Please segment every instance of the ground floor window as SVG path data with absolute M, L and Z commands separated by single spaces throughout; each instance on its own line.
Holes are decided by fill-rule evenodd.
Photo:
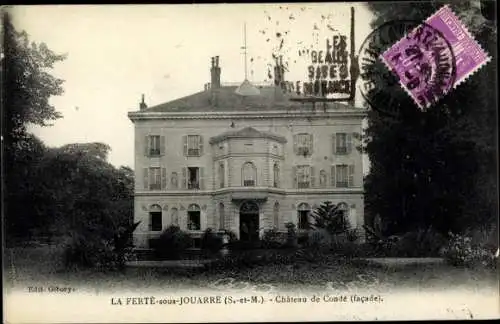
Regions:
M 198 205 L 193 204 L 188 207 L 187 215 L 188 221 L 188 229 L 191 230 L 201 230 L 201 213 L 200 209 Z
M 311 210 L 309 205 L 305 203 L 303 203 L 298 206 L 298 228 L 301 229 L 309 229 L 309 215 Z
M 162 212 L 161 207 L 157 205 L 154 205 L 150 207 L 149 215 L 150 219 L 150 230 L 153 231 L 161 231 L 162 229 Z

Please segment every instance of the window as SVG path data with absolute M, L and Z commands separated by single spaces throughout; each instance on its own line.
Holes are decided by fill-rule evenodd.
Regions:
M 311 210 L 309 205 L 305 203 L 301 203 L 298 207 L 298 228 L 301 229 L 309 229 L 309 215 Z
M 150 168 L 149 169 L 149 189 L 152 190 L 161 190 L 161 168 L 157 167 L 152 167 Z
M 174 208 L 171 209 L 171 217 L 172 225 L 179 226 L 178 211 L 178 209 L 174 207 Z
M 256 185 L 256 169 L 253 163 L 249 162 L 248 162 L 243 165 L 242 171 L 243 185 L 243 186 L 247 187 Z
M 348 154 L 351 152 L 352 144 L 352 134 L 348 133 L 336 133 L 334 136 L 333 142 L 334 148 L 334 154 Z
M 224 229 L 225 227 L 225 214 L 224 205 L 223 203 L 219 203 L 219 229 Z
M 224 162 L 220 162 L 219 167 L 219 172 L 220 188 L 224 188 L 225 184 L 225 169 Z
M 152 205 L 150 208 L 149 214 L 150 220 L 150 230 L 153 231 L 161 231 L 162 229 L 162 210 L 160 206 L 158 205 Z
M 149 136 L 149 141 L 148 145 L 149 149 L 149 156 L 159 156 L 161 155 L 160 142 L 160 136 L 155 135 L 153 136 Z
M 278 163 L 275 163 L 273 167 L 273 187 L 277 188 L 278 187 L 279 187 L 280 172 Z
M 309 188 L 311 185 L 311 168 L 312 167 L 303 165 L 304 166 L 298 166 L 297 169 L 297 184 L 298 188 Z
M 343 214 L 342 220 L 344 223 L 349 221 L 349 208 L 347 204 L 343 202 L 342 202 L 338 204 L 338 207 L 341 212 L 342 210 L 342 216 Z
M 327 175 L 325 170 L 320 170 L 320 177 L 319 182 L 320 180 L 320 185 L 321 187 L 325 187 L 327 183 Z
M 297 155 L 301 155 L 306 156 L 312 154 L 312 150 L 313 138 L 311 134 L 301 133 L 303 134 L 297 134 L 295 139 L 296 153 Z
M 273 226 L 277 229 L 279 229 L 279 210 L 280 206 L 278 201 L 276 201 L 274 205 L 273 212 Z
M 186 156 L 202 156 L 203 141 L 202 137 L 199 135 L 186 135 L 188 136 L 184 136 L 184 152 Z
M 336 168 L 336 186 L 339 187 L 348 187 L 348 166 L 346 165 L 337 165 Z
M 173 189 L 177 189 L 178 187 L 178 176 L 177 172 L 172 172 L 171 177 L 171 184 Z
M 188 207 L 187 213 L 188 219 L 188 230 L 200 230 L 201 228 L 200 219 L 201 217 L 200 208 L 197 204 L 193 204 Z
M 188 172 L 188 179 L 187 177 L 188 183 L 188 189 L 200 189 L 199 180 L 199 168 L 197 167 L 189 167 L 187 168 Z

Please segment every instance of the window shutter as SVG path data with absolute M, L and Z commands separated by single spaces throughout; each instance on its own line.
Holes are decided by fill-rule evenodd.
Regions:
M 310 176 L 311 188 L 314 188 L 316 184 L 316 172 L 315 167 L 310 167 Z
M 297 150 L 298 139 L 298 135 L 294 135 L 293 138 L 294 152 L 296 155 L 298 151 Z
M 312 154 L 314 149 L 313 140 L 313 134 L 309 134 L 309 154 L 313 155 Z
M 331 178 L 330 176 L 331 181 L 331 185 L 332 187 L 336 187 L 336 166 L 334 165 L 332 166 L 331 167 Z
M 292 184 L 293 188 L 297 188 L 297 168 L 298 167 L 294 166 L 292 168 Z
M 333 134 L 332 137 L 332 154 L 335 155 L 336 153 L 336 134 Z
M 149 187 L 151 190 L 151 186 L 153 183 L 156 184 L 156 178 L 155 180 L 156 172 L 156 168 L 152 170 L 149 170 Z
M 348 186 L 350 187 L 354 187 L 354 174 L 355 170 L 354 165 L 349 165 L 348 170 L 349 173 L 348 178 Z
M 204 169 L 205 168 L 201 167 L 199 169 L 199 180 L 200 188 L 201 190 L 205 189 L 204 185 L 205 181 L 204 176 Z
M 187 168 L 185 167 L 182 168 L 181 186 L 182 189 L 186 189 L 187 187 Z
M 347 132 L 346 137 L 347 154 L 350 154 L 352 151 L 352 134 Z
M 149 177 L 149 171 L 148 173 L 149 169 L 148 168 L 144 168 L 143 171 L 143 175 L 144 189 L 148 189 L 149 187 L 149 181 L 148 183 Z
M 166 168 L 162 168 L 161 171 L 161 186 L 162 190 L 166 190 L 167 188 L 167 173 Z
M 144 154 L 145 156 L 149 156 L 150 149 L 150 145 L 149 136 L 145 136 L 144 147 L 144 151 L 145 149 Z
M 166 145 L 165 136 L 160 136 L 160 155 L 165 155 L 166 149 Z
M 188 145 L 187 141 L 188 139 L 186 135 L 185 135 L 181 138 L 183 139 L 184 155 L 185 156 L 189 155 L 187 154 L 188 152 Z
M 204 144 L 203 140 L 203 136 L 200 135 L 199 138 L 199 156 L 202 156 L 203 154 Z

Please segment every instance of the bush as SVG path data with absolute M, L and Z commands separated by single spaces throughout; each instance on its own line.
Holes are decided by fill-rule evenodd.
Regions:
M 204 232 L 202 237 L 201 240 L 201 249 L 212 253 L 219 251 L 222 247 L 223 243 L 222 237 L 213 232 L 212 228 L 207 228 Z
M 282 245 L 280 232 L 279 232 L 274 228 L 272 229 L 266 229 L 263 234 L 262 241 L 262 247 L 270 249 L 282 247 L 280 246 Z
M 128 224 L 117 228 L 116 231 L 111 239 L 103 237 L 106 236 L 99 231 L 87 231 L 84 229 L 71 233 L 64 244 L 64 264 L 67 269 L 88 268 L 92 268 L 101 271 L 107 271 L 120 270 L 124 268 L 127 261 L 133 260 L 135 255 L 132 250 L 131 235 L 140 223 Z
M 235 240 L 233 241 L 232 241 L 227 245 L 230 250 L 235 251 L 249 250 L 260 249 L 264 248 L 264 246 L 263 242 L 259 240 L 253 241 L 247 241 Z
M 374 255 L 382 257 L 436 257 L 440 256 L 440 252 L 446 244 L 448 238 L 431 228 L 426 229 L 419 229 L 399 235 L 394 235 L 384 238 L 382 238 L 377 241 L 372 241 L 373 251 Z
M 298 238 L 295 224 L 291 222 L 289 222 L 285 224 L 287 231 L 285 247 L 290 247 L 292 248 L 297 247 L 298 243 Z
M 405 257 L 437 257 L 442 249 L 446 244 L 447 238 L 431 228 L 427 229 L 421 229 L 409 232 L 401 236 L 401 237 L 396 243 L 392 245 L 393 249 L 393 255 Z
M 183 252 L 189 248 L 193 246 L 193 240 L 190 235 L 183 231 L 177 226 L 172 225 L 165 229 L 160 236 L 154 243 L 152 247 L 157 258 L 172 260 L 176 259 L 180 259 Z
M 224 230 L 222 236 L 227 238 L 227 242 L 225 243 L 230 243 L 238 240 L 236 235 L 233 231 L 229 230 Z
M 493 251 L 483 242 L 475 242 L 471 236 L 450 233 L 450 239 L 446 247 L 443 252 L 443 254 L 448 263 L 455 266 L 464 266 L 469 267 L 474 266 L 497 267 L 497 259 L 495 256 Z

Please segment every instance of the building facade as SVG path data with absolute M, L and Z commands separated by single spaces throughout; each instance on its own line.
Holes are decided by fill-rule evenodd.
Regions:
M 294 222 L 300 230 L 305 230 L 310 212 L 325 201 L 342 204 L 352 227 L 361 229 L 364 219 L 362 154 L 357 148 L 361 145 L 362 123 L 365 113 L 363 109 L 339 103 L 318 104 L 314 105 L 298 102 L 276 86 L 255 86 L 246 80 L 238 87 L 221 85 L 220 80 L 221 71 L 217 57 L 212 59 L 211 81 L 202 91 L 186 97 L 148 108 L 143 100 L 138 111 L 128 113 L 135 126 L 135 186 L 134 219 L 141 222 L 134 235 L 136 247 L 144 248 L 168 226 L 173 224 L 199 238 L 205 229 L 232 230 L 241 240 L 258 238 L 268 228 L 286 232 L 285 223 Z M 277 76 L 283 78 L 278 68 Z

